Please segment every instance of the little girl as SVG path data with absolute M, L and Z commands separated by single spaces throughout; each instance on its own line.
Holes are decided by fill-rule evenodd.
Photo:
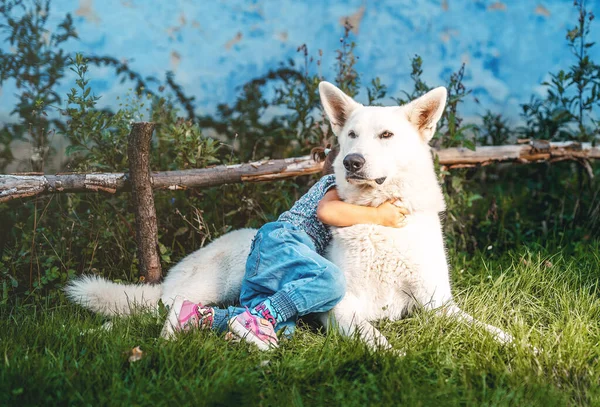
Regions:
M 268 223 L 259 229 L 252 243 L 241 288 L 240 303 L 243 308 L 231 307 L 224 309 L 209 307 L 179 299 L 174 303 L 167 321 L 176 330 L 185 330 L 192 327 L 211 328 L 222 332 L 228 330 L 263 350 L 279 346 L 275 329 L 294 324 L 296 318 L 311 313 L 329 312 L 345 295 L 345 279 L 343 271 L 322 256 L 332 237 L 329 226 L 342 227 L 368 223 L 401 228 L 407 210 L 387 202 L 376 208 L 354 205 L 341 201 L 335 189 L 335 178 L 331 167 L 335 154 L 327 154 L 324 169 L 326 174 L 286 212 L 281 215 L 277 221 Z

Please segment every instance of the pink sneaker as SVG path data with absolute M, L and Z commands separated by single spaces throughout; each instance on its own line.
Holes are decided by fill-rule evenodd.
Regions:
M 186 331 L 194 328 L 207 329 L 211 329 L 214 318 L 214 308 L 208 307 L 197 304 L 179 297 L 174 302 L 170 310 L 161 335 L 166 338 L 172 337 L 175 332 Z
M 248 342 L 256 345 L 261 350 L 267 350 L 279 347 L 278 346 L 278 340 L 273 326 L 265 319 L 254 316 L 247 309 L 246 311 L 229 320 L 229 328 L 231 332 Z
M 204 329 L 204 328 L 211 329 L 214 315 L 214 310 L 210 307 L 205 307 L 200 304 L 193 303 L 185 299 L 181 306 L 178 316 L 178 320 L 179 330 L 187 330 L 198 327 Z

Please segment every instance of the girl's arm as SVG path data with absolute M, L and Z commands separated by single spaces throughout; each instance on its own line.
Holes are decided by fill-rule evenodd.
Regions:
M 319 203 L 317 209 L 317 216 L 320 221 L 328 225 L 340 227 L 344 227 L 359 224 L 376 224 L 384 226 L 397 227 L 402 227 L 405 216 L 409 211 L 405 208 L 396 206 L 389 201 L 377 207 L 368 207 L 347 203 L 341 200 L 335 188 L 331 188 L 324 196 Z

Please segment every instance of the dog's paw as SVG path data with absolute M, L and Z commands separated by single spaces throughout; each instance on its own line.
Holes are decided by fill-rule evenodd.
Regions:
M 405 350 L 392 348 L 387 351 L 391 353 L 391 354 L 399 358 L 404 358 L 406 355 L 407 354 Z
M 539 348 L 527 342 L 526 344 L 526 348 L 530 351 L 536 356 L 540 356 L 544 351 L 543 352 L 543 348 Z
M 499 342 L 500 344 L 505 345 L 514 344 L 515 340 L 513 336 L 500 329 L 496 327 L 490 326 L 488 326 L 488 329 L 493 336 L 495 340 Z

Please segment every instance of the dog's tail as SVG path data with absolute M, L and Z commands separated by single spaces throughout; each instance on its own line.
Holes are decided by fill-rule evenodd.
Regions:
M 68 284 L 65 288 L 66 295 L 72 301 L 82 306 L 95 312 L 106 316 L 125 315 L 129 315 L 137 309 L 156 309 L 161 295 L 161 285 L 139 284 L 125 284 L 115 283 L 98 276 L 81 276 Z

